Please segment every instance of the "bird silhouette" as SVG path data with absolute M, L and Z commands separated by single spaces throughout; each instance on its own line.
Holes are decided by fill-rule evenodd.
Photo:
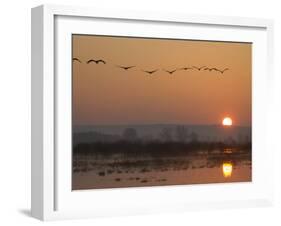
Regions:
M 83 63 L 77 58 L 74 58 L 71 60 L 79 62 L 79 63 Z
M 213 70 L 217 71 L 218 69 L 217 68 L 213 68 L 205 67 L 204 70 L 213 71 Z
M 206 68 L 203 70 L 207 70 L 212 71 L 213 70 L 221 73 L 222 74 L 227 70 L 229 70 L 229 68 L 224 68 L 226 69 L 221 70 L 217 68 Z
M 202 71 L 200 70 L 206 67 L 206 66 L 199 67 L 195 66 L 192 67 L 196 69 L 199 71 Z
M 142 71 L 151 75 L 152 74 L 158 71 L 158 69 L 157 69 L 150 71 L 146 70 L 142 70 Z
M 171 70 L 171 71 L 163 69 L 164 71 L 170 74 L 172 74 L 177 71 L 177 69 Z
M 188 67 L 182 67 L 184 68 L 179 68 L 179 70 L 192 70 L 194 68 Z
M 127 70 L 135 67 L 137 66 L 122 66 L 118 65 L 116 66 L 122 69 Z
M 106 62 L 104 60 L 100 59 L 97 60 L 91 59 L 87 61 L 87 64 L 92 63 L 96 63 L 97 64 L 101 63 L 106 64 Z
M 227 70 L 229 70 L 229 68 L 226 68 L 222 70 L 216 70 L 222 74 Z

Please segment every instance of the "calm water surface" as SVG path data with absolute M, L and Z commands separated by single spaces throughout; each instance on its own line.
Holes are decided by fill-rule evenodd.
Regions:
M 127 187 L 150 186 L 169 185 L 192 184 L 217 183 L 234 182 L 246 182 L 252 180 L 252 176 L 251 157 L 247 154 L 233 154 L 231 149 L 225 149 L 223 153 L 202 154 L 198 155 L 181 157 L 173 157 L 157 159 L 152 158 L 130 159 L 123 159 L 118 157 L 107 159 L 94 159 L 88 156 L 76 156 L 73 161 L 73 169 L 72 184 L 74 190 L 81 189 L 110 188 Z

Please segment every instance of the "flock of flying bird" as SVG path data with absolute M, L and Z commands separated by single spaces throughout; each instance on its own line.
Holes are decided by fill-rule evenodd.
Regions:
M 215 71 L 221 73 L 222 75 L 225 71 L 229 70 L 229 68 L 219 69 L 215 67 L 211 67 L 203 66 L 199 67 L 195 66 L 193 66 L 189 67 L 177 68 L 173 70 L 169 70 L 163 69 L 162 70 L 172 75 L 174 73 L 179 70 L 194 70 L 203 71 L 201 70 L 212 72 L 210 71 Z M 101 59 L 95 60 L 96 59 L 91 59 L 86 62 L 88 64 L 94 63 L 97 64 L 106 64 L 106 61 Z M 117 67 L 126 71 L 136 67 L 137 66 L 128 66 L 114 65 Z M 160 70 L 160 69 L 149 70 L 145 70 L 141 69 L 141 71 L 150 75 Z M 82 63 L 82 61 L 81 60 L 77 58 L 73 58 L 73 61 L 78 61 L 76 62 Z

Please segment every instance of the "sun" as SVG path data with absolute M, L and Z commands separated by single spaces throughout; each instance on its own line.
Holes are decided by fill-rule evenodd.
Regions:
M 232 119 L 229 117 L 225 117 L 222 121 L 222 125 L 225 126 L 232 126 Z

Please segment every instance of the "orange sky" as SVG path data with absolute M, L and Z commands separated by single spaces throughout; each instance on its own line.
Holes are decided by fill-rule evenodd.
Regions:
M 79 58 L 82 62 L 73 61 L 73 125 L 120 124 L 151 124 L 155 123 L 200 124 L 219 124 L 224 116 L 231 116 L 234 124 L 246 126 L 251 125 L 251 57 L 252 45 L 248 43 L 215 42 L 201 41 L 153 39 L 77 35 L 73 35 L 73 57 Z M 178 71 L 171 75 L 161 69 L 170 70 L 191 65 L 198 66 L 205 66 L 231 69 L 222 74 L 215 71 L 200 71 L 196 70 Z M 107 64 L 86 64 L 86 60 L 92 59 L 104 59 Z M 128 66 L 135 65 L 138 67 L 125 71 L 115 66 L 121 65 Z M 156 73 L 150 76 L 140 70 L 147 70 L 160 69 Z

